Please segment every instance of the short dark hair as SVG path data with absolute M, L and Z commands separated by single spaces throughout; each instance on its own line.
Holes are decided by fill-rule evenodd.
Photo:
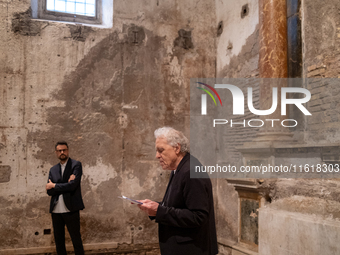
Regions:
M 67 142 L 63 141 L 58 141 L 55 145 L 55 149 L 57 149 L 57 146 L 60 145 L 66 145 L 68 149 L 68 145 Z

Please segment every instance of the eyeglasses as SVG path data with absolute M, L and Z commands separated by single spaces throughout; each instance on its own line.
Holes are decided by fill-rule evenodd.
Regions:
M 61 150 L 57 150 L 55 151 L 59 153 L 68 151 L 68 149 L 63 149 Z

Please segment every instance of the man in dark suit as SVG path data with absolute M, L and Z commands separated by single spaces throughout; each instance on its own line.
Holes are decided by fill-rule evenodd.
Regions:
M 48 195 L 51 196 L 50 207 L 50 211 L 52 218 L 57 255 L 67 255 L 65 244 L 65 225 L 66 225 L 72 240 L 75 255 L 83 255 L 84 251 L 80 231 L 80 221 L 79 210 L 85 209 L 84 208 L 81 192 L 81 187 L 82 166 L 80 162 L 69 158 L 68 146 L 66 142 L 58 142 L 55 146 L 56 155 L 61 162 L 51 168 L 49 172 L 49 179 L 46 188 Z
M 151 219 L 155 219 L 159 226 L 159 242 L 162 255 L 213 255 L 218 253 L 214 211 L 212 186 L 209 178 L 202 178 L 198 179 L 190 178 L 190 161 L 193 167 L 197 165 L 201 166 L 200 162 L 195 158 L 189 154 L 189 141 L 182 133 L 172 128 L 166 127 L 155 130 L 156 144 L 156 156 L 164 170 L 172 170 L 168 186 L 162 202 L 158 203 L 148 199 L 142 200 L 143 204 L 137 206 L 149 215 Z

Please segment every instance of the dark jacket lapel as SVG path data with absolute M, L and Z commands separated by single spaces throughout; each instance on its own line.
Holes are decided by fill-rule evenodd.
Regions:
M 62 176 L 61 165 L 59 162 L 58 167 L 58 171 L 59 175 L 58 178 L 58 182 L 62 182 Z
M 186 154 L 182 159 L 179 164 L 176 170 L 176 173 L 179 172 L 185 163 L 186 161 L 190 159 L 190 153 L 186 153 Z
M 166 201 L 168 194 L 170 191 L 169 191 L 171 183 L 172 180 L 174 175 L 174 171 L 171 171 L 170 179 L 169 180 L 165 194 L 163 198 L 163 200 L 161 204 L 164 205 L 165 200 Z
M 61 166 L 59 162 L 56 166 L 55 164 L 56 171 L 55 169 L 54 175 L 54 179 L 53 177 L 55 183 L 60 183 L 64 182 L 62 181 L 62 177 Z
M 64 183 L 68 182 L 69 176 L 71 175 L 72 169 L 72 162 L 71 158 L 69 158 L 66 165 L 63 175 L 62 179 Z
M 166 203 L 171 192 L 171 184 L 174 178 L 174 171 L 172 171 L 171 174 L 169 182 L 167 186 L 167 187 L 162 203 L 162 205 L 166 204 Z M 190 159 L 190 155 L 188 152 L 182 159 L 179 164 L 176 170 L 176 173 L 177 175 L 185 163 L 186 161 Z

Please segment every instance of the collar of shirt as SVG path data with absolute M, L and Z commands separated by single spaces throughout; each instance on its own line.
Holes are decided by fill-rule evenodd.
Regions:
M 68 160 L 68 158 L 64 164 L 61 164 L 60 162 L 62 174 L 63 176 L 63 173 L 66 167 Z

